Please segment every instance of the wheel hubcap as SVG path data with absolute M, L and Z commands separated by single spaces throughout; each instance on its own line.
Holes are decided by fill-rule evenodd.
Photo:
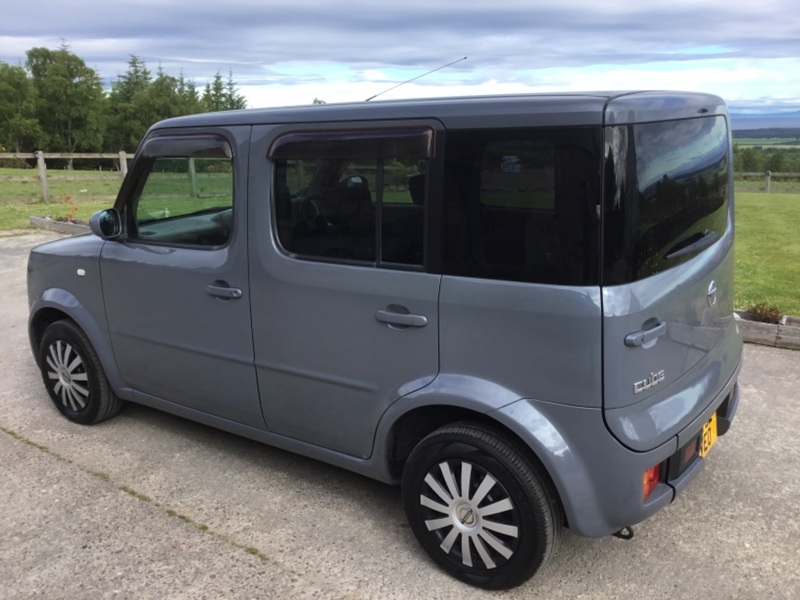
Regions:
M 52 388 L 54 393 L 60 400 L 62 405 L 74 411 L 85 409 L 89 395 L 88 382 L 88 377 L 83 360 L 76 350 L 67 341 L 59 340 L 48 346 L 46 359 L 48 379 L 52 381 Z
M 456 511 L 456 515 L 462 526 L 471 527 L 476 524 L 476 517 L 474 509 L 468 505 L 461 505 Z
M 425 486 L 420 497 L 426 529 L 440 540 L 440 549 L 469 568 L 481 563 L 487 569 L 492 569 L 508 561 L 515 552 L 519 535 L 515 508 L 505 488 L 486 471 L 477 465 L 464 461 L 440 462 L 429 471 L 424 480 Z

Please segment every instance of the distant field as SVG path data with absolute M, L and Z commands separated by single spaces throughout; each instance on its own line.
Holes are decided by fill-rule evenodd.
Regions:
M 734 138 L 734 144 L 741 148 L 756 147 L 767 147 L 785 149 L 796 149 L 800 148 L 800 140 L 794 137 L 790 138 Z

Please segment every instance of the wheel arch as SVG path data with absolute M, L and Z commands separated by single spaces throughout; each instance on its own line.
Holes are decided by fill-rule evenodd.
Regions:
M 110 341 L 104 324 L 99 324 L 88 309 L 72 294 L 62 289 L 52 288 L 45 291 L 31 308 L 28 325 L 29 340 L 34 357 L 38 365 L 39 359 L 39 349 L 44 332 L 51 324 L 64 319 L 70 319 L 85 333 L 96 352 L 107 377 L 114 390 L 120 397 L 127 398 L 124 392 L 126 387 L 119 374 Z
M 386 439 L 386 466 L 392 481 L 400 481 L 407 460 L 411 452 L 421 440 L 434 431 L 444 426 L 459 423 L 468 423 L 477 425 L 500 437 L 520 453 L 535 466 L 544 479 L 562 515 L 566 515 L 563 502 L 558 488 L 545 463 L 537 453 L 520 435 L 507 425 L 492 417 L 490 413 L 481 412 L 455 405 L 443 404 L 431 404 L 414 408 L 404 413 L 391 424 Z

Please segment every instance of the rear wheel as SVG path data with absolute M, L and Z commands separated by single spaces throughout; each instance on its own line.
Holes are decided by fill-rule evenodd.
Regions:
M 547 481 L 533 464 L 498 434 L 479 425 L 458 424 L 441 428 L 422 440 L 410 455 L 404 471 L 402 484 L 405 509 L 414 534 L 433 560 L 452 575 L 470 584 L 489 589 L 502 589 L 516 586 L 528 579 L 547 561 L 557 545 L 563 518 Z
M 40 343 L 39 364 L 45 386 L 54 404 L 62 414 L 72 421 L 83 424 L 94 424 L 114 416 L 121 407 L 121 400 L 116 396 L 111 388 L 96 352 L 84 332 L 72 320 L 66 319 L 54 323 L 47 327 Z

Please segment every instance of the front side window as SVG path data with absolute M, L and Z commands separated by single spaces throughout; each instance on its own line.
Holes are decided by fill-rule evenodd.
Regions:
M 286 135 L 278 139 L 269 152 L 274 166 L 273 198 L 278 241 L 286 251 L 299 257 L 316 259 L 353 261 L 372 264 L 422 266 L 424 257 L 423 242 L 425 219 L 426 175 L 431 151 L 432 131 L 426 127 L 382 130 L 309 132 Z
M 158 152 L 153 156 L 148 156 L 148 147 L 144 147 L 144 168 L 139 177 L 139 183 L 130 206 L 128 220 L 128 238 L 147 242 L 206 247 L 224 246 L 231 237 L 233 218 L 233 172 L 231 159 L 225 152 L 226 144 L 213 135 L 204 148 L 201 141 L 199 149 L 182 139 L 176 137 L 174 142 L 159 140 L 152 145 Z
M 601 156 L 600 133 L 598 128 L 542 128 L 526 130 L 451 131 L 447 136 L 443 190 L 443 267 L 446 274 L 524 282 L 570 285 L 596 285 L 599 260 L 599 197 Z
M 727 123 L 723 116 L 610 127 L 606 130 L 605 153 L 605 205 L 603 275 L 605 285 L 621 284 L 644 278 L 685 262 L 721 238 L 727 228 L 729 155 Z

